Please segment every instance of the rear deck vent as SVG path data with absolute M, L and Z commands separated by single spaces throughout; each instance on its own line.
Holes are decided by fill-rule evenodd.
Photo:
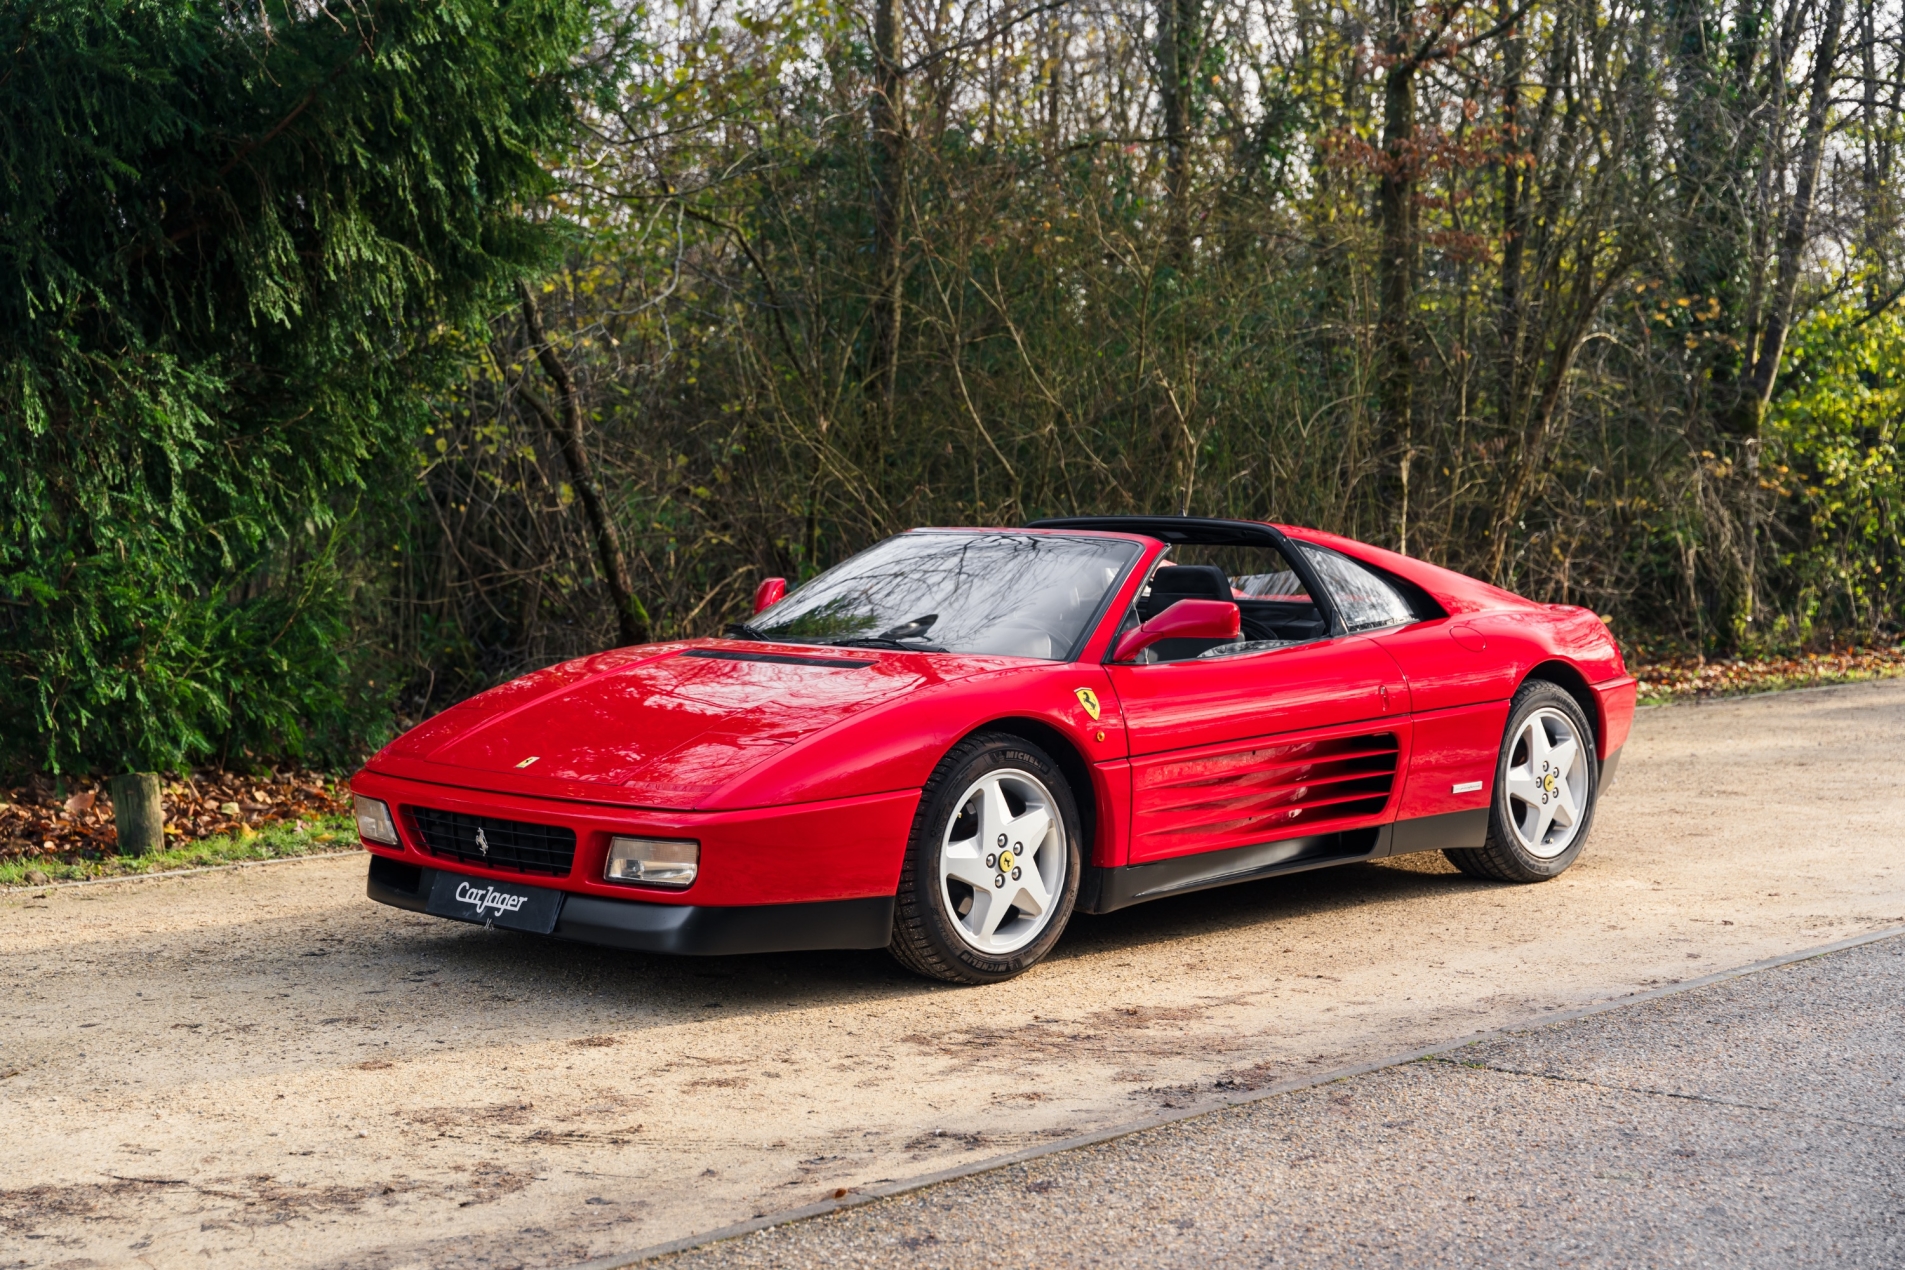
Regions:
M 575 832 L 567 828 L 457 813 L 422 807 L 407 806 L 403 808 L 426 848 L 433 854 L 491 868 L 561 876 L 571 872 L 576 844 Z

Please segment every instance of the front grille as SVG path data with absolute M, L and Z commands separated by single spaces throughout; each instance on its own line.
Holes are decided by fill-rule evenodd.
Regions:
M 416 807 L 404 807 L 425 847 L 435 855 L 499 869 L 564 876 L 571 872 L 577 839 L 571 829 Z

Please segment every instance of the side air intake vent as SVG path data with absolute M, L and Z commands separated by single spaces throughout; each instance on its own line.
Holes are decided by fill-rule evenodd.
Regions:
M 1141 836 L 1148 841 L 1135 845 L 1148 854 L 1173 854 L 1172 842 L 1247 843 L 1327 831 L 1348 820 L 1380 814 L 1390 797 L 1397 776 L 1398 740 L 1392 732 L 1266 746 L 1186 763 L 1163 762 L 1134 772 Z

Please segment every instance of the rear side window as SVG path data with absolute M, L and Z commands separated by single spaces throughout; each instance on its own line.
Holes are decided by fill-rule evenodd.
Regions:
M 1418 620 L 1411 605 L 1395 587 L 1361 564 L 1336 552 L 1307 543 L 1296 543 L 1319 577 L 1349 632 L 1373 630 L 1407 624 Z

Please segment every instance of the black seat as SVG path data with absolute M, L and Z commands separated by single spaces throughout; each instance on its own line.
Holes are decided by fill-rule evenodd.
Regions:
M 1248 599 L 1240 601 L 1242 635 L 1247 640 L 1285 640 L 1298 642 L 1322 638 L 1326 632 L 1326 625 L 1313 603 L 1306 598 L 1294 599 Z
M 1140 619 L 1148 621 L 1182 599 L 1201 599 L 1235 603 L 1229 579 L 1222 568 L 1212 565 L 1167 565 L 1155 571 L 1150 580 L 1148 592 L 1138 603 Z M 1193 658 L 1209 649 L 1233 641 L 1209 639 L 1168 639 L 1151 646 L 1157 661 L 1172 661 Z
M 1220 567 L 1212 565 L 1170 565 L 1158 569 L 1151 576 L 1148 593 L 1139 603 L 1140 618 L 1147 621 L 1179 600 L 1189 598 L 1234 601 L 1228 577 Z

